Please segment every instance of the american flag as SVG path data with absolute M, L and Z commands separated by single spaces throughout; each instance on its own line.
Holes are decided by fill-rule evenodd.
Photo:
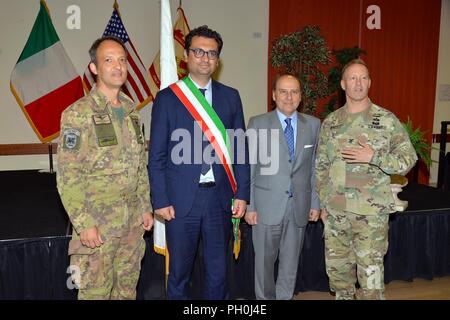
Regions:
M 128 73 L 127 80 L 123 87 L 123 91 L 137 104 L 137 109 L 141 108 L 149 102 L 153 100 L 149 85 L 149 75 L 130 39 L 127 33 L 117 10 L 115 8 L 103 34 L 103 36 L 114 36 L 119 38 L 123 41 L 128 52 L 128 62 L 127 60 Z M 89 68 L 87 68 L 83 76 L 83 82 L 86 91 L 90 91 L 95 82 L 95 75 L 90 72 Z

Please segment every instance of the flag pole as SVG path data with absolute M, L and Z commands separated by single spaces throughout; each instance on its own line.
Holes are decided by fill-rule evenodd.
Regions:
M 115 0 L 114 3 L 113 7 L 114 9 L 115 10 L 116 10 L 120 18 L 121 18 L 121 16 L 119 10 L 119 5 L 117 1 L 118 0 Z
M 49 158 L 49 166 L 50 166 L 49 170 L 51 174 L 54 172 L 53 165 L 53 146 L 51 141 L 46 144 L 48 144 Z
M 51 15 L 47 5 L 45 1 L 46 0 L 40 0 L 40 2 L 44 7 L 48 14 L 51 20 Z
M 170 2 L 169 0 L 161 0 L 161 23 L 160 46 L 160 76 L 161 82 L 160 89 L 162 90 L 178 80 L 177 68 L 174 47 L 173 29 L 171 17 Z M 167 242 L 165 238 L 164 242 L 166 273 L 166 288 L 167 284 L 169 271 L 169 257 L 170 255 L 167 249 Z M 160 237 L 163 232 L 166 239 L 165 230 L 165 225 L 162 220 L 163 224 L 158 222 L 155 224 L 154 231 L 158 229 L 158 234 Z

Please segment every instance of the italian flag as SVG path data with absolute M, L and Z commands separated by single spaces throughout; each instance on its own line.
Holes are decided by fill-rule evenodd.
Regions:
M 21 108 L 38 137 L 44 143 L 52 140 L 59 135 L 61 113 L 71 104 L 83 96 L 82 81 L 62 45 L 50 18 L 45 2 L 40 1 L 40 10 L 26 44 L 11 75 L 10 84 L 11 90 Z

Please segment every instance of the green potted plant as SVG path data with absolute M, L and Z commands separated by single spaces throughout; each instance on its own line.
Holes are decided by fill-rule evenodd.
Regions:
M 420 129 L 420 127 L 414 129 L 412 122 L 408 117 L 407 122 L 402 124 L 408 134 L 412 144 L 415 150 L 418 157 L 419 161 L 423 161 L 427 168 L 429 169 L 431 165 L 432 161 L 430 154 L 431 147 L 428 143 L 425 137 L 425 132 Z M 402 191 L 402 187 L 406 186 L 409 180 L 404 176 L 394 174 L 390 176 L 391 180 L 391 189 L 393 193 L 397 211 L 403 211 L 406 209 L 408 202 L 398 199 L 397 194 Z M 418 170 L 418 166 L 416 165 L 414 170 Z M 417 175 L 418 171 L 414 174 Z
M 423 161 L 428 169 L 430 168 L 432 161 L 430 154 L 431 147 L 425 138 L 425 132 L 420 129 L 420 127 L 414 129 L 412 122 L 408 117 L 407 123 L 402 123 L 410 138 L 412 144 L 418 156 L 419 160 Z
M 415 150 L 418 157 L 419 161 L 423 161 L 428 170 L 430 167 L 432 162 L 433 162 L 430 155 L 430 151 L 432 148 L 428 143 L 425 137 L 426 132 L 422 131 L 419 127 L 415 129 L 413 127 L 412 121 L 408 118 L 407 122 L 402 124 L 408 134 L 412 144 Z M 391 183 L 403 184 L 407 182 L 407 178 L 403 176 L 397 175 L 391 175 Z
M 328 65 L 330 61 L 330 52 L 326 44 L 325 40 L 320 34 L 320 27 L 307 25 L 302 29 L 295 32 L 280 36 L 274 40 L 271 47 L 270 58 L 271 65 L 278 70 L 292 73 L 297 75 L 301 82 L 302 96 L 303 112 L 311 114 L 315 113 L 317 106 L 317 100 L 321 98 L 327 97 L 329 93 L 327 77 L 323 71 L 323 67 Z

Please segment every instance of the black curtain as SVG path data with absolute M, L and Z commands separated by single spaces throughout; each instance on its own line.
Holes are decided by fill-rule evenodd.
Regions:
M 450 208 L 441 210 L 397 213 L 390 216 L 389 245 L 388 252 L 385 258 L 385 283 L 395 280 L 411 281 L 417 277 L 428 279 L 450 275 Z M 76 290 L 68 290 L 67 285 L 69 259 L 67 255 L 67 248 L 70 236 L 22 240 L 0 241 L 0 299 L 76 299 Z M 296 292 L 305 291 L 328 291 L 328 279 L 325 272 L 323 234 L 323 226 L 321 222 L 308 224 L 303 250 L 299 262 Z M 251 239 L 251 228 L 245 224 L 241 224 L 242 245 L 239 259 L 235 260 L 230 253 L 228 262 L 228 282 L 231 299 L 254 299 L 254 270 L 253 247 Z M 165 299 L 164 257 L 153 252 L 153 240 L 150 232 L 146 237 L 147 250 L 143 260 L 141 274 L 137 289 L 137 299 Z M 201 249 L 194 265 L 191 287 L 192 298 L 202 298 L 203 271 Z
M 32 171 L 23 172 L 0 172 L 0 177 L 4 183 L 0 187 L 0 239 L 25 238 L 21 240 L 0 240 L 0 299 L 76 299 L 77 291 L 67 288 L 69 259 L 67 249 L 70 236 L 66 236 L 68 220 L 57 194 L 54 175 L 42 174 Z M 389 223 L 389 247 L 385 259 L 385 283 L 395 280 L 411 281 L 417 277 L 428 279 L 450 275 L 450 191 L 410 183 L 398 197 L 410 203 L 407 212 L 399 212 L 391 215 Z M 310 291 L 328 291 L 328 280 L 325 270 L 323 232 L 323 223 L 317 222 L 308 224 L 302 253 L 299 259 L 298 270 L 295 292 Z M 242 222 L 241 227 L 241 250 L 239 259 L 235 260 L 231 253 L 233 245 L 232 240 L 229 245 L 228 276 L 228 286 L 231 299 L 254 299 L 254 257 L 251 232 L 251 227 Z M 137 299 L 165 299 L 164 257 L 153 252 L 152 232 L 145 234 L 147 249 L 142 264 L 141 273 L 137 288 Z M 202 297 L 203 276 L 202 251 L 200 247 L 194 266 L 191 285 L 191 297 L 198 299 Z

